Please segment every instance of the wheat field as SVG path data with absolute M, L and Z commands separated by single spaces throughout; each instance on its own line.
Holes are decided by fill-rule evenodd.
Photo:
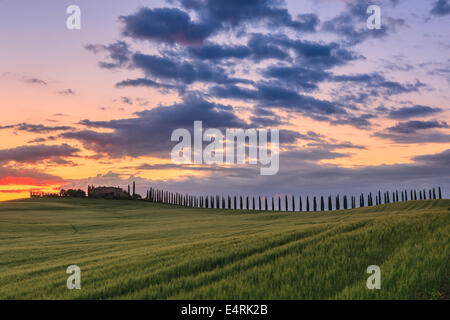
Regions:
M 449 299 L 450 284 L 450 200 L 411 201 L 356 209 L 327 212 L 266 212 L 231 210 L 184 208 L 141 201 L 125 201 L 82 199 L 26 199 L 0 203 L 0 299 Z M 381 290 L 369 290 L 366 286 L 367 275 L 366 270 L 369 265 L 378 265 L 381 269 Z M 81 268 L 81 290 L 68 290 L 66 268 L 73 263 Z

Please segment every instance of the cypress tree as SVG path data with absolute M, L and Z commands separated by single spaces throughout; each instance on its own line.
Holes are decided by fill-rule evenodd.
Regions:
M 431 201 L 432 197 L 432 192 L 430 188 L 429 190 L 429 198 Z
M 268 211 L 268 198 L 269 197 L 265 196 L 265 211 Z
M 336 198 L 336 207 L 335 205 L 336 209 L 336 210 L 340 210 L 340 202 L 339 195 L 337 195 Z
M 246 200 L 246 209 L 249 210 L 249 198 L 247 195 Z
M 243 199 L 241 195 L 240 197 L 240 208 L 242 211 L 243 207 Z
M 303 210 L 302 203 L 302 198 L 303 197 L 299 196 L 299 211 L 301 212 Z
M 331 211 L 333 210 L 332 205 L 332 200 L 331 195 L 329 195 L 328 200 L 328 210 Z
M 348 196 L 344 195 L 343 200 L 343 206 L 344 210 L 347 209 L 347 197 Z
M 404 201 L 404 194 L 402 190 L 402 201 Z
M 436 192 L 434 187 L 433 190 L 433 199 L 436 199 Z
M 289 211 L 288 204 L 288 198 L 286 194 L 285 196 L 285 211 Z
M 313 207 L 315 213 L 317 210 L 316 196 L 314 196 L 313 199 Z
M 441 187 L 439 187 L 438 190 L 439 199 L 442 199 Z
M 295 212 L 295 199 L 293 194 L 292 197 L 292 211 Z
M 259 196 L 259 209 L 258 207 L 259 211 L 261 211 L 261 207 L 262 203 L 261 200 L 261 196 Z
M 414 200 L 417 200 L 417 193 L 415 189 L 414 192 Z
M 321 211 L 324 211 L 325 209 L 324 199 L 322 195 L 321 197 Z
M 274 204 L 274 196 L 272 196 L 272 211 L 276 210 L 275 209 Z
M 413 193 L 412 189 L 411 191 L 410 189 L 410 199 L 413 200 L 414 200 Z
M 306 203 L 306 211 L 309 212 L 310 211 L 309 196 L 307 196 Z
M 234 197 L 234 209 L 237 209 L 237 198 L 235 194 Z
M 252 209 L 255 210 L 255 199 L 253 195 L 252 200 Z

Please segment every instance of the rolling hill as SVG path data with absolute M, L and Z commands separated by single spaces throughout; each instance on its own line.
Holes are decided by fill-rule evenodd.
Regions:
M 448 299 L 450 290 L 450 200 L 410 201 L 357 209 L 323 212 L 265 212 L 233 210 L 185 208 L 142 201 L 125 201 L 82 199 L 27 199 L 0 203 L 0 299 Z M 81 268 L 81 290 L 68 290 L 66 268 L 73 263 Z M 366 286 L 368 265 L 378 265 L 381 269 L 381 290 L 369 290 Z

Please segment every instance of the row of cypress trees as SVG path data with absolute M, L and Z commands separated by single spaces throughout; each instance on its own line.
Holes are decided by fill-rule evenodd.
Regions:
M 324 196 L 316 197 L 312 197 L 306 196 L 305 203 L 300 195 L 297 203 L 295 195 L 271 197 L 272 198 L 257 196 L 223 196 L 218 195 L 202 196 L 184 194 L 151 188 L 147 192 L 145 199 L 149 201 L 154 202 L 188 207 L 207 208 L 235 209 L 277 211 L 327 211 L 345 209 L 378 205 L 413 200 L 443 199 L 440 186 L 437 194 L 435 188 L 428 190 L 428 193 L 425 189 L 417 191 L 418 190 L 388 191 L 383 193 L 383 198 L 381 191 L 376 192 L 374 201 L 372 193 L 367 194 L 366 197 L 363 192 L 359 196 L 359 202 L 358 204 L 356 196 L 347 197 L 347 195 L 335 197 L 334 206 L 332 196 L 329 194 L 326 207 Z

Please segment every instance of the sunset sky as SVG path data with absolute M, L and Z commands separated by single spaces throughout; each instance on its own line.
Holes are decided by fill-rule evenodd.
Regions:
M 441 186 L 445 197 L 450 196 L 450 0 L 432 0 L 341 1 L 335 0 L 288 1 L 188 0 L 153 1 L 84 0 L 74 1 L 48 0 L 0 0 L 0 109 L 0 200 L 28 197 L 30 190 L 52 192 L 64 188 L 87 188 L 88 184 L 125 187 L 136 180 L 137 191 L 144 195 L 149 186 L 194 194 L 337 194 L 355 194 L 377 190 L 418 189 Z M 177 128 L 191 129 L 195 120 L 202 120 L 204 128 L 280 128 L 280 170 L 276 176 L 261 176 L 258 165 L 211 166 L 174 164 L 170 159 L 172 131 Z M 373 3 L 381 7 L 381 30 L 371 30 L 366 27 L 367 7 Z M 81 30 L 68 30 L 66 8 L 74 3 L 81 8 Z

